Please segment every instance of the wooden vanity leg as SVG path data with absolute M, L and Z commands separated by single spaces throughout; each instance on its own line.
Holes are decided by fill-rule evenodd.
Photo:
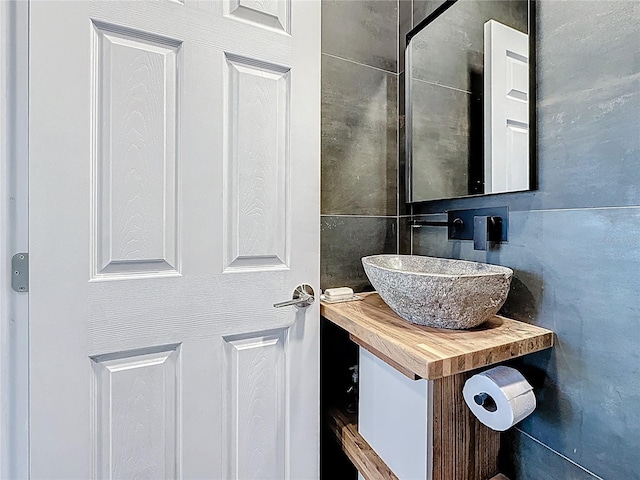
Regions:
M 498 456 L 500 445 L 500 433 L 492 430 L 480 423 L 466 405 L 462 393 L 464 383 L 473 374 L 468 372 L 439 379 L 433 381 L 433 480 L 487 480 L 498 474 Z

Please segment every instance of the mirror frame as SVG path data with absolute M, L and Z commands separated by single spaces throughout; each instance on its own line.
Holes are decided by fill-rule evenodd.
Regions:
M 405 107 L 405 198 L 406 204 L 416 204 L 430 202 L 469 198 L 474 198 L 491 195 L 501 195 L 534 191 L 538 189 L 537 130 L 536 112 L 537 108 L 537 85 L 536 80 L 537 76 L 536 47 L 536 0 L 528 0 L 529 74 L 529 189 L 504 192 L 472 194 L 425 200 L 412 200 L 413 186 L 412 172 L 413 168 L 412 148 L 411 81 L 410 71 L 411 63 L 411 51 L 409 47 L 411 39 L 455 4 L 462 0 L 446 0 L 422 20 L 406 34 L 405 49 L 405 91 L 403 100 Z

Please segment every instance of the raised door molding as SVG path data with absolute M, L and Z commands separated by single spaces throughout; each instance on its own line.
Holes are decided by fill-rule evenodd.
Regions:
M 225 148 L 223 200 L 224 206 L 224 259 L 225 270 L 287 269 L 289 262 L 290 222 L 289 181 L 289 154 L 290 68 L 226 53 L 225 57 L 226 81 L 225 87 L 226 99 L 224 132 Z
M 178 478 L 180 474 L 180 364 L 180 348 L 177 344 L 153 349 L 146 349 L 94 357 L 91 362 L 94 374 L 93 405 L 93 436 L 95 456 L 94 471 L 95 478 Z
M 254 23 L 269 28 L 282 31 L 286 33 L 290 33 L 290 18 L 291 0 L 225 0 L 224 13 L 233 18 Z
M 226 395 L 223 408 L 226 424 L 224 428 L 223 438 L 227 446 L 225 457 L 226 478 L 232 479 L 267 478 L 287 478 L 285 453 L 286 449 L 285 427 L 288 423 L 285 404 L 288 393 L 288 380 L 286 361 L 286 345 L 288 329 L 279 329 L 273 331 L 252 333 L 224 338 L 225 389 Z
M 97 278 L 137 275 L 179 274 L 178 226 L 177 149 L 179 55 L 181 42 L 140 31 L 94 21 L 93 88 L 93 120 L 92 137 L 93 151 L 92 174 L 93 254 L 92 277 Z

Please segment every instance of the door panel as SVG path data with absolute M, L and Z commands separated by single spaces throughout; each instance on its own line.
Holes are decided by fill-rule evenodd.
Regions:
M 280 329 L 272 331 L 225 337 L 225 360 L 226 394 L 224 405 L 224 417 L 226 421 L 226 430 L 223 436 L 227 442 L 227 466 L 226 478 L 271 478 L 276 479 L 285 478 L 285 453 L 286 397 L 288 380 L 285 355 L 288 329 Z M 259 444 L 263 448 L 254 448 Z
M 291 4 L 291 0 L 227 0 L 225 3 L 225 14 L 241 20 L 249 21 L 289 33 L 290 12 Z
M 287 268 L 289 263 L 288 254 L 290 213 L 288 187 L 289 171 L 289 117 L 290 81 L 289 68 L 237 56 L 225 52 L 225 67 L 227 108 L 225 127 L 225 166 L 226 170 L 224 190 L 226 245 L 225 271 L 238 269 Z
M 96 465 L 96 477 L 101 478 L 130 478 L 134 477 L 157 478 L 177 478 L 180 471 L 179 438 L 181 414 L 179 389 L 180 381 L 180 346 L 175 345 L 154 351 L 135 351 L 92 358 L 95 378 L 94 408 Z
M 315 478 L 318 474 L 318 307 L 274 309 L 272 303 L 288 299 L 299 283 L 319 284 L 319 3 L 311 1 L 162 1 L 154 2 L 32 2 L 30 10 L 30 409 L 31 473 L 33 478 Z
M 177 152 L 176 137 L 178 122 L 178 67 L 181 42 L 122 27 L 94 21 L 93 89 L 94 121 L 93 151 L 95 156 L 93 169 L 95 220 L 95 264 L 94 277 L 109 277 L 120 274 L 179 273 L 177 242 Z

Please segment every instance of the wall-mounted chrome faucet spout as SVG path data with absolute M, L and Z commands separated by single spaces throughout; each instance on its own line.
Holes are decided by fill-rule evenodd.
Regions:
M 484 208 L 461 210 L 453 210 L 447 211 L 447 221 L 431 221 L 421 219 L 426 214 L 411 216 L 411 228 L 435 226 L 448 228 L 448 240 L 474 240 L 474 250 L 487 250 L 492 243 L 499 243 L 507 241 L 508 229 L 508 219 L 509 215 L 507 207 L 488 207 Z
M 451 227 L 457 230 L 461 230 L 464 226 L 464 221 L 459 218 L 454 218 L 452 222 L 446 221 L 448 222 L 440 221 L 427 221 L 415 219 L 412 220 L 411 225 L 414 228 L 426 226 L 436 226 Z

